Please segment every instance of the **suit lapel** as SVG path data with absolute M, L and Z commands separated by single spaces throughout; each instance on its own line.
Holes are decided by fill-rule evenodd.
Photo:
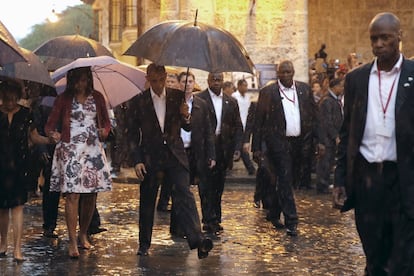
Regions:
M 208 105 L 208 107 L 211 113 L 214 115 L 212 119 L 212 126 L 215 131 L 217 124 L 217 118 L 215 112 L 214 106 L 210 95 L 208 89 L 203 92 L 204 94 L 204 98 L 206 101 Z
M 304 90 L 303 86 L 302 85 L 297 83 L 296 81 L 295 83 L 296 89 L 298 100 L 299 109 L 301 114 L 302 114 L 304 100 L 303 99 L 304 95 L 305 95 L 303 90 Z
M 408 94 L 407 95 L 408 90 L 411 85 L 414 85 L 413 80 L 414 76 L 414 72 L 410 71 L 410 69 L 407 65 L 407 62 L 403 62 L 405 61 L 403 60 L 401 72 L 398 84 L 398 88 L 396 97 L 395 110 L 395 114 L 397 115 L 401 108 L 401 107 L 407 98 Z
M 221 120 L 223 124 L 223 121 L 229 109 L 229 101 L 228 96 L 224 94 L 224 93 L 223 91 L 222 104 L 222 111 Z

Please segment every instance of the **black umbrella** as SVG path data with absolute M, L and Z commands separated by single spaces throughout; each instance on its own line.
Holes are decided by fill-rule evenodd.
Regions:
M 21 61 L 25 61 L 25 58 L 24 58 L 22 53 L 19 48 L 18 44 L 11 34 L 1 21 L 0 24 L 0 65 L 4 65 L 10 63 Z
M 46 65 L 49 71 L 53 71 L 60 67 L 65 65 L 73 61 L 78 58 L 101 56 L 109 56 L 113 57 L 112 53 L 103 45 L 97 41 L 80 35 L 67 35 L 63 36 L 59 36 L 51 39 L 45 42 L 33 51 L 36 55 L 40 56 Z
M 53 81 L 48 71 L 45 66 L 38 57 L 32 52 L 26 49 L 20 47 L 20 50 L 23 54 L 27 61 L 16 62 L 7 64 L 0 68 L 0 79 L 5 79 L 9 78 L 24 81 L 24 85 L 31 90 L 39 90 L 39 94 L 43 96 L 51 96 L 56 95 L 55 86 Z
M 145 58 L 159 65 L 166 65 L 195 68 L 210 72 L 244 72 L 253 73 L 254 65 L 247 52 L 240 42 L 230 33 L 223 29 L 202 23 L 183 21 L 166 21 L 154 26 L 139 37 L 129 48 L 124 54 L 134 56 Z

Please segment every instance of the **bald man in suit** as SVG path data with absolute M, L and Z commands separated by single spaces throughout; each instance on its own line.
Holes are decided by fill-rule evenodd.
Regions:
M 340 139 L 337 156 L 337 166 L 335 171 L 334 204 L 344 212 L 355 208 L 355 220 L 366 258 L 366 275 L 376 276 L 381 275 L 414 275 L 414 62 L 405 58 L 399 51 L 402 31 L 398 17 L 391 13 L 380 13 L 375 16 L 369 25 L 369 34 L 373 53 L 375 57 L 374 61 L 357 68 L 347 74 L 344 87 L 344 121 L 339 135 Z

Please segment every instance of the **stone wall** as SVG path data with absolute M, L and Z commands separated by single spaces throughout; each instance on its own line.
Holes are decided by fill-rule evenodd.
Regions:
M 360 58 L 360 62 L 367 62 L 373 59 L 369 38 L 368 26 L 372 18 L 379 12 L 394 12 L 400 19 L 403 32 L 402 45 L 402 52 L 408 57 L 414 56 L 414 15 L 413 2 L 410 0 L 350 0 L 346 1 L 340 0 L 308 0 L 309 20 L 309 53 L 311 58 L 318 51 L 322 43 L 326 43 L 326 51 L 328 54 L 328 59 L 339 59 L 341 63 L 345 63 L 347 55 L 352 52 L 356 52 Z

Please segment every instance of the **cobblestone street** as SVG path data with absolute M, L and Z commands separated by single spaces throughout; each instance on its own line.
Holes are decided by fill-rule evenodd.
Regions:
M 289 238 L 283 230 L 276 230 L 265 218 L 265 210 L 254 208 L 252 204 L 254 184 L 227 183 L 223 197 L 223 222 L 224 232 L 214 240 L 214 247 L 207 259 L 198 260 L 196 250 L 190 251 L 184 239 L 171 239 L 169 232 L 169 213 L 156 213 L 152 247 L 148 257 L 140 257 L 136 255 L 138 234 L 138 204 L 139 186 L 135 184 L 127 184 L 115 183 L 112 192 L 101 193 L 98 197 L 98 208 L 101 214 L 102 224 L 109 231 L 93 236 L 94 247 L 90 250 L 82 250 L 80 260 L 71 260 L 67 255 L 67 236 L 64 218 L 64 199 L 60 203 L 58 230 L 60 239 L 47 239 L 42 237 L 41 199 L 33 198 L 25 207 L 25 223 L 23 249 L 26 261 L 19 265 L 12 262 L 12 240 L 10 234 L 8 258 L 0 259 L 0 275 L 362 275 L 365 261 L 355 228 L 352 213 L 340 214 L 337 210 L 331 209 L 330 195 L 318 195 L 313 191 L 296 191 L 296 197 L 300 219 L 299 228 L 299 237 Z M 192 188 L 199 206 L 197 187 Z

